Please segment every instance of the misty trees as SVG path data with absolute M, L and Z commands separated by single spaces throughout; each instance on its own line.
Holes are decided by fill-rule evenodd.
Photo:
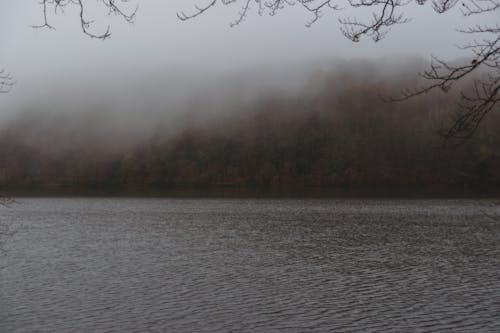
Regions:
M 500 113 L 495 113 L 477 131 L 474 139 L 449 150 L 435 134 L 453 108 L 455 97 L 445 94 L 431 94 L 403 103 L 386 103 L 379 98 L 380 86 L 388 92 L 413 79 L 383 81 L 379 75 L 385 71 L 366 68 L 369 74 L 349 77 L 350 70 L 345 68 L 338 72 L 324 73 L 313 82 L 296 90 L 312 92 L 307 101 L 309 108 L 297 102 L 295 94 L 271 90 L 239 106 L 234 112 L 206 118 L 201 122 L 175 123 L 176 131 L 158 121 L 151 132 L 118 148 L 113 143 L 128 134 L 111 135 L 116 114 L 102 109 L 97 117 L 88 118 L 85 114 L 73 114 L 70 127 L 63 115 L 57 112 L 48 117 L 46 113 L 24 114 L 6 123 L 0 131 L 0 187 L 10 191 L 25 189 L 52 190 L 92 191 L 115 190 L 121 193 L 192 187 L 201 188 L 234 186 L 252 189 L 285 189 L 317 187 L 333 188 L 342 186 L 428 188 L 438 185 L 447 188 L 470 188 L 493 190 L 500 188 L 500 134 L 498 127 Z M 239 91 L 232 90 L 219 96 L 224 101 Z M 201 108 L 190 116 L 200 119 L 205 115 Z M 407 69 L 403 77 L 408 78 L 413 71 Z M 68 139 L 68 131 L 72 133 L 73 139 Z M 359 63 L 351 65 L 358 69 Z
M 305 26 L 310 26 L 320 19 L 325 10 L 341 11 L 348 7 L 360 14 L 356 17 L 346 17 L 341 15 L 338 20 L 342 34 L 354 42 L 358 42 L 365 36 L 377 42 L 384 38 L 392 27 L 406 23 L 411 19 L 408 15 L 411 11 L 411 5 L 430 5 L 438 15 L 453 10 L 460 10 L 465 17 L 485 15 L 497 13 L 500 8 L 500 0 L 417 0 L 413 2 L 409 0 L 192 0 L 200 2 L 189 12 L 182 11 L 177 14 L 178 18 L 183 21 L 195 18 L 218 6 L 230 6 L 240 9 L 231 26 L 239 25 L 251 13 L 275 15 L 288 7 L 298 6 L 311 16 Z M 448 91 L 465 78 L 473 78 L 471 87 L 461 90 L 460 111 L 453 123 L 443 135 L 448 138 L 467 138 L 472 135 L 485 116 L 500 105 L 500 27 L 498 22 L 494 26 L 479 25 L 463 28 L 461 32 L 470 36 L 470 43 L 459 46 L 465 53 L 467 60 L 460 63 L 451 62 L 434 57 L 428 69 L 421 73 L 427 84 L 404 91 L 391 100 L 402 101 L 435 90 Z M 90 17 L 90 3 L 85 0 L 41 0 L 42 12 L 42 23 L 36 27 L 53 28 L 49 19 L 49 13 L 58 13 L 69 7 L 77 8 L 81 28 L 84 34 L 96 39 L 105 39 L 111 36 L 109 25 L 100 31 L 92 28 L 93 21 Z M 101 12 L 116 16 L 130 23 L 136 16 L 137 8 L 127 0 L 98 0 L 97 5 Z M 8 87 L 8 83 L 4 83 L 1 88 Z
M 443 135 L 447 138 L 468 138 L 473 134 L 485 116 L 500 104 L 500 26 L 497 22 L 495 26 L 477 25 L 459 30 L 463 33 L 471 36 L 471 41 L 467 44 L 458 47 L 467 53 L 467 59 L 459 64 L 433 57 L 429 68 L 420 74 L 428 83 L 420 87 L 404 90 L 401 95 L 391 99 L 395 101 L 401 101 L 439 89 L 445 92 L 449 91 L 458 81 L 477 73 L 477 77 L 473 81 L 472 87 L 461 91 L 460 111 L 452 125 Z M 256 7 L 254 11 L 260 15 L 264 14 L 275 15 L 289 6 L 298 6 L 312 16 L 305 25 L 309 27 L 317 21 L 325 10 L 339 11 L 347 7 L 359 12 L 361 18 L 353 17 L 340 17 L 338 21 L 343 35 L 354 42 L 358 42 L 365 36 L 377 42 L 384 38 L 393 26 L 406 23 L 412 19 L 407 16 L 410 6 L 414 2 L 407 0 L 349 0 L 345 1 L 335 0 L 211 0 L 202 5 L 195 5 L 194 10 L 188 13 L 182 12 L 178 14 L 179 19 L 185 21 L 203 14 L 217 5 L 228 6 L 237 6 L 241 8 L 231 26 L 239 25 L 252 11 L 252 5 Z M 430 5 L 436 13 L 442 14 L 458 7 L 464 16 L 468 17 L 498 12 L 500 8 L 500 0 L 416 0 L 416 5 Z

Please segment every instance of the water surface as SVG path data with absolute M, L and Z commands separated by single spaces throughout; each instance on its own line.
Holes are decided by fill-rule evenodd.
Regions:
M 21 199 L 9 208 L 0 208 L 0 223 L 7 224 L 15 234 L 6 238 L 0 267 L 0 332 L 353 332 L 360 331 L 427 332 L 433 331 L 500 332 L 500 207 L 492 200 L 318 200 L 234 199 Z

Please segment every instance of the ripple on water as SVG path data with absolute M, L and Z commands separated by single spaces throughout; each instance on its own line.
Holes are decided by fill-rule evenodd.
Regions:
M 404 332 L 409 331 L 500 332 L 500 208 L 489 201 L 455 200 L 283 200 L 107 199 L 24 199 L 9 209 L 2 209 L 0 219 L 17 232 L 7 240 L 2 261 L 0 295 L 0 332 L 233 332 L 320 332 L 331 331 L 348 332 L 365 331 Z

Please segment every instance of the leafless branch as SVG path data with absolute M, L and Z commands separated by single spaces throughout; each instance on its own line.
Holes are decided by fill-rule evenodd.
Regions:
M 438 13 L 444 13 L 448 11 L 452 8 L 457 4 L 458 0 L 433 0 L 432 2 L 432 6 L 435 12 L 436 11 Z
M 486 33 L 493 35 L 493 39 L 484 39 L 480 41 L 475 41 L 460 48 L 471 51 L 471 58 L 468 62 L 457 65 L 452 64 L 434 57 L 430 67 L 420 75 L 431 84 L 419 88 L 403 91 L 401 96 L 392 100 L 400 101 L 424 94 L 436 89 L 448 92 L 453 86 L 457 82 L 481 68 L 487 69 L 488 73 L 484 79 L 474 81 L 472 92 L 460 92 L 461 100 L 459 104 L 459 111 L 451 127 L 443 134 L 445 138 L 467 139 L 472 136 L 485 116 L 499 105 L 500 97 L 500 35 L 497 31 L 498 28 L 486 28 L 478 26 L 467 29 L 465 33 Z
M 328 1 L 321 2 L 317 4 L 311 6 L 309 2 L 304 1 L 300 2 L 303 7 L 313 15 L 313 16 L 306 24 L 307 27 L 311 27 L 320 18 L 322 14 L 322 10 L 327 8 L 336 10 L 340 10 L 340 7 L 332 1 L 330 0 L 326 0 Z
M 180 20 L 185 21 L 196 17 L 202 14 L 210 8 L 216 5 L 217 1 L 218 0 L 213 0 L 205 6 L 201 6 L 195 5 L 195 10 L 192 14 L 187 14 L 183 12 L 177 13 L 177 16 Z
M 109 25 L 103 32 L 98 33 L 91 31 L 91 25 L 95 22 L 89 19 L 86 14 L 87 2 L 84 0 L 41 0 L 40 3 L 43 9 L 43 23 L 32 27 L 37 28 L 46 28 L 55 29 L 49 22 L 48 11 L 51 7 L 56 15 L 59 11 L 63 12 L 66 7 L 78 7 L 80 25 L 83 33 L 89 37 L 103 40 L 109 38 L 111 34 Z M 137 13 L 138 7 L 132 10 L 124 8 L 129 1 L 127 0 L 97 0 L 107 12 L 107 14 L 117 16 L 129 23 L 133 22 Z
M 500 8 L 500 0 L 469 0 L 462 3 L 462 12 L 464 16 L 469 16 L 479 14 L 483 14 L 483 13 L 495 11 Z
M 472 93 L 468 94 L 461 92 L 462 100 L 460 107 L 461 111 L 450 129 L 443 135 L 447 138 L 467 139 L 473 135 L 483 119 L 500 101 L 500 76 L 498 72 L 496 76 L 489 76 L 489 78 L 482 81 L 474 81 Z
M 372 19 L 368 22 L 362 22 L 355 18 L 339 19 L 341 26 L 341 30 L 344 36 L 357 43 L 363 35 L 369 36 L 376 42 L 382 39 L 387 33 L 389 28 L 395 25 L 409 22 L 410 18 L 405 18 L 403 14 L 397 12 L 397 9 L 408 4 L 408 2 L 400 0 L 349 0 L 350 5 L 355 8 L 360 7 L 366 7 L 379 8 L 379 10 L 372 13 Z
M 240 4 L 240 10 L 236 19 L 229 24 L 233 26 L 239 25 L 249 13 L 252 2 L 256 3 L 258 15 L 262 15 L 266 12 L 271 16 L 276 15 L 279 11 L 288 6 L 300 5 L 305 10 L 311 13 L 312 17 L 305 25 L 309 27 L 317 21 L 321 17 L 323 9 L 339 9 L 338 5 L 332 0 L 266 0 L 213 0 L 203 5 L 195 5 L 195 10 L 191 13 L 187 14 L 184 12 L 177 13 L 177 16 L 180 20 L 185 21 L 199 16 L 219 3 L 226 6 L 231 5 Z

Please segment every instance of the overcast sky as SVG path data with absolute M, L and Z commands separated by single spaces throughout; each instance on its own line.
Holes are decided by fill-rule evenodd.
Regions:
M 357 43 L 350 42 L 340 33 L 337 18 L 341 16 L 351 16 L 351 11 L 326 12 L 323 18 L 309 29 L 304 26 L 310 16 L 298 8 L 289 8 L 274 17 L 259 17 L 256 13 L 250 14 L 244 23 L 231 29 L 228 24 L 236 17 L 239 7 L 215 8 L 194 20 L 182 22 L 177 19 L 176 12 L 189 10 L 198 2 L 190 0 L 139 0 L 130 2 L 140 5 L 134 25 L 130 25 L 118 19 L 99 20 L 91 27 L 98 33 L 108 24 L 112 26 L 112 38 L 105 41 L 90 39 L 80 32 L 78 14 L 75 10 L 68 9 L 66 13 L 57 15 L 49 14 L 50 20 L 57 30 L 34 29 L 29 26 L 41 23 L 42 12 L 37 0 L 2 0 L 0 15 L 0 65 L 14 74 L 18 83 L 12 93 L 1 96 L 0 106 L 27 104 L 34 97 L 52 99 L 60 98 L 55 91 L 61 89 L 61 81 L 65 88 L 92 92 L 96 84 L 111 84 L 115 86 L 111 91 L 120 92 L 120 85 L 127 83 L 127 94 L 140 94 L 146 76 L 154 77 L 155 85 L 170 84 L 180 75 L 186 78 L 203 76 L 206 81 L 197 80 L 199 85 L 209 84 L 207 77 L 245 72 L 250 69 L 296 65 L 306 66 L 338 59 L 362 58 L 375 59 L 397 55 L 405 57 L 416 56 L 428 57 L 432 54 L 450 58 L 461 56 L 454 45 L 461 42 L 464 38 L 454 30 L 466 24 L 494 22 L 498 19 L 493 15 L 464 20 L 458 9 L 443 15 L 436 15 L 430 6 L 409 5 L 407 16 L 412 17 L 412 22 L 395 28 L 385 39 L 376 44 L 367 39 Z M 95 1 L 87 1 L 90 6 L 97 6 Z M 177 90 L 185 90 L 181 83 Z

